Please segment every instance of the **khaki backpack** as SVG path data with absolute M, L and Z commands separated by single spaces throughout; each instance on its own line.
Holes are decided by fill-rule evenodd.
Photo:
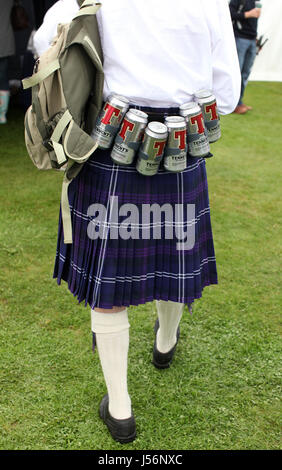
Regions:
M 70 23 L 59 25 L 57 35 L 49 49 L 37 60 L 34 72 L 32 76 L 23 80 L 23 89 L 32 87 L 32 104 L 27 111 L 25 117 L 25 139 L 27 150 L 33 162 L 37 168 L 42 170 L 53 169 L 64 169 L 64 175 L 61 198 L 61 206 L 65 243 L 72 243 L 72 231 L 71 218 L 68 197 L 68 186 L 97 147 L 97 145 L 90 135 L 102 104 L 102 98 L 104 78 L 102 63 L 102 52 L 96 16 L 101 4 L 86 0 L 81 3 L 80 10 Z

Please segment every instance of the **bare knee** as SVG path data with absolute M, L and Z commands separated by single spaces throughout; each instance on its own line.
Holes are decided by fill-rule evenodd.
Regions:
M 110 309 L 96 308 L 95 306 L 94 310 L 100 313 L 117 313 L 123 311 L 126 307 L 123 306 L 123 307 L 114 306 L 112 309 Z

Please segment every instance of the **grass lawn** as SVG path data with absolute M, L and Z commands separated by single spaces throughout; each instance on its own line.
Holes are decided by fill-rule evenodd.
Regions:
M 129 387 L 138 428 L 138 438 L 131 444 L 122 445 L 113 441 L 98 416 L 98 403 L 106 391 L 97 355 L 91 354 L 90 312 L 68 292 L 66 285 L 58 287 L 52 278 L 62 174 L 55 172 L 38 172 L 27 155 L 23 139 L 23 117 L 19 109 L 10 109 L 8 125 L 0 127 L 0 369 L 0 449 L 141 449 L 280 449 L 281 382 L 280 367 L 281 255 L 281 131 L 282 83 L 249 83 L 245 100 L 255 108 L 245 116 L 230 115 L 222 118 L 223 139 L 213 146 L 215 157 L 207 162 L 212 218 L 220 285 L 205 289 L 202 299 L 195 302 L 193 316 L 186 311 L 181 324 L 181 337 L 173 365 L 169 370 L 157 371 L 151 363 L 154 324 L 156 312 L 154 303 L 129 308 L 130 322 Z

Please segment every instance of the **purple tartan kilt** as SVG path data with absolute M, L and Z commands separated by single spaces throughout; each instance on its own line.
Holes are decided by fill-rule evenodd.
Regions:
M 79 302 L 84 301 L 86 306 L 105 308 L 143 304 L 156 299 L 168 300 L 189 304 L 201 297 L 203 288 L 208 285 L 217 283 L 217 275 L 210 216 L 205 160 L 188 157 L 188 166 L 182 173 L 166 172 L 162 166 L 156 176 L 144 176 L 138 173 L 134 164 L 127 167 L 114 164 L 108 150 L 97 150 L 90 158 L 79 174 L 69 186 L 69 201 L 71 209 L 73 233 L 73 245 L 64 245 L 62 221 L 60 212 L 57 249 L 53 278 L 57 278 L 58 285 L 63 280 L 67 282 L 70 290 Z M 119 208 L 124 204 L 134 204 L 142 212 L 142 204 L 171 204 L 195 205 L 195 218 L 188 220 L 186 210 L 183 210 L 183 229 L 192 224 L 195 228 L 195 243 L 192 249 L 177 250 L 178 239 L 173 230 L 173 238 L 167 238 L 165 232 L 166 221 L 161 223 L 161 238 L 153 238 L 153 226 L 149 238 L 145 239 L 141 236 L 142 224 L 141 216 L 136 223 L 140 234 L 139 238 L 130 237 L 126 240 L 121 237 L 112 236 L 110 230 L 110 220 L 115 227 L 113 222 L 110 201 L 118 201 Z M 102 204 L 106 209 L 106 218 L 103 225 L 103 237 L 94 238 L 89 231 L 94 214 L 88 214 L 89 207 L 95 204 Z M 127 218 L 121 217 L 119 222 Z

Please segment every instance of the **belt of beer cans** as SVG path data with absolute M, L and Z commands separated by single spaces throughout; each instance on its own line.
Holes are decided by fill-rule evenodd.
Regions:
M 148 114 L 140 110 L 130 107 L 129 100 L 122 96 L 113 94 L 108 97 L 98 117 L 92 136 L 102 150 L 112 148 L 111 157 L 116 164 L 123 165 L 131 165 L 136 157 L 136 170 L 143 175 L 151 176 L 156 174 L 162 161 L 166 170 L 175 173 L 183 171 L 187 166 L 187 154 L 194 158 L 206 158 L 212 156 L 210 152 L 210 143 L 216 142 L 221 136 L 219 117 L 215 97 L 210 90 L 202 90 L 194 94 L 194 101 L 185 103 L 179 107 L 179 115 L 167 116 L 164 123 L 156 121 L 148 122 Z

